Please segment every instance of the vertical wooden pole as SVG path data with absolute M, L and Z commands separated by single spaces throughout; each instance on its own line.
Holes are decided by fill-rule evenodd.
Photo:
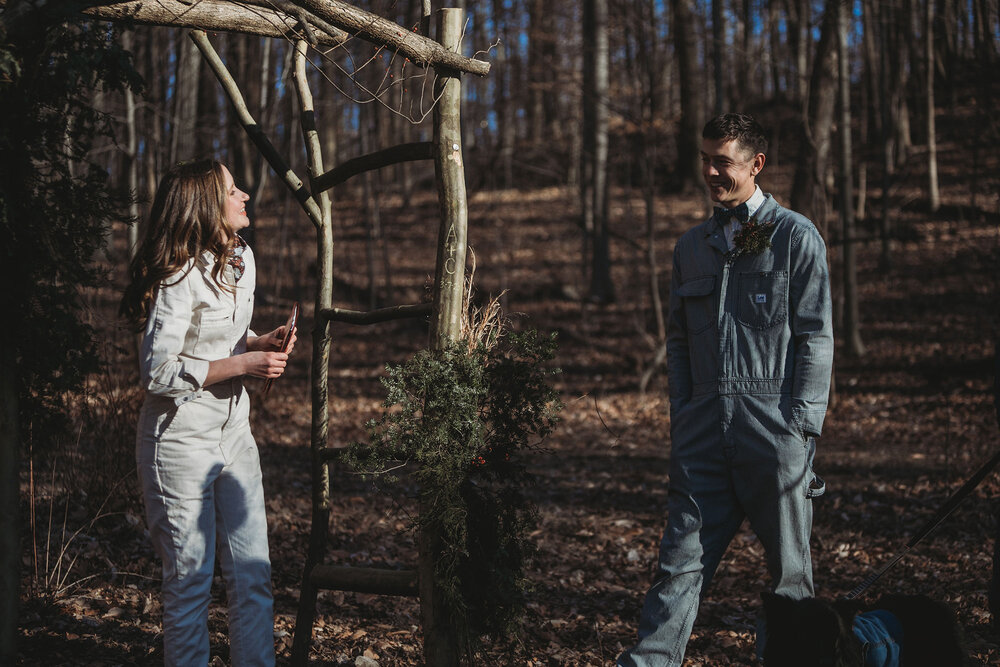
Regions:
M 438 99 L 434 114 L 434 156 L 441 214 L 429 345 L 432 350 L 441 350 L 460 337 L 467 241 L 467 199 L 461 143 L 461 80 L 458 72 L 438 68 L 434 95 Z M 418 565 L 425 664 L 437 667 L 455 667 L 459 661 L 458 639 L 441 594 L 435 582 L 434 572 L 443 536 L 435 529 L 424 528 L 419 537 L 419 556 Z M 443 9 L 438 12 L 437 36 L 443 46 L 458 52 L 463 26 L 463 11 L 456 9 Z
M 328 191 L 323 191 L 316 196 L 320 217 L 317 227 L 317 261 L 319 272 L 315 306 L 311 382 L 312 416 L 311 436 L 312 504 L 312 527 L 296 622 L 292 651 L 292 664 L 301 665 L 307 664 L 318 590 L 311 580 L 311 569 L 322 561 L 327 548 L 331 508 L 328 464 L 322 454 L 327 446 L 328 434 L 328 382 L 331 341 L 329 320 L 319 315 L 321 311 L 332 307 L 333 273 L 332 202 Z M 307 154 L 310 181 L 324 173 L 322 146 L 316 125 L 314 105 L 306 70 L 307 43 L 301 40 L 296 43 L 295 58 L 295 82 L 301 110 L 301 127 Z
M 461 140 L 461 81 L 459 72 L 438 68 L 434 95 L 438 99 L 434 113 L 434 159 L 441 214 L 434 291 L 434 314 L 431 322 L 430 343 L 431 349 L 442 349 L 460 336 L 464 283 L 464 275 L 467 247 L 467 200 Z M 458 51 L 463 25 L 463 12 L 456 9 L 443 9 L 438 11 L 438 33 L 442 45 L 451 50 Z

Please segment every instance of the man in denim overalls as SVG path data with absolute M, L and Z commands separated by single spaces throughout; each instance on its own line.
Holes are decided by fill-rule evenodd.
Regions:
M 719 207 L 711 218 L 681 236 L 674 251 L 667 348 L 671 425 L 671 447 L 667 526 L 661 542 L 657 572 L 642 609 L 637 644 L 618 658 L 620 667 L 680 667 L 700 602 L 725 550 L 746 517 L 764 547 L 774 592 L 798 599 L 814 595 L 809 541 L 812 521 L 811 499 L 823 493 L 823 482 L 811 472 L 816 436 L 820 435 L 828 400 L 833 354 L 830 288 L 824 241 L 810 220 L 777 204 L 754 183 L 764 164 L 768 141 L 756 120 L 744 114 L 726 114 L 709 121 L 703 132 L 702 171 L 712 199 Z

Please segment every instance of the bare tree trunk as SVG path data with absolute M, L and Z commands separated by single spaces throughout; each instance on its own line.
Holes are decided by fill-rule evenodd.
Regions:
M 794 100 L 805 106 L 808 92 L 809 78 L 809 46 L 811 42 L 810 37 L 810 6 L 808 0 L 786 0 L 787 13 L 789 18 L 788 30 L 794 65 L 792 69 L 793 81 Z
M 199 77 L 201 60 L 195 45 L 189 39 L 181 39 L 178 45 L 178 60 L 172 120 L 170 164 L 175 164 L 180 161 L 195 158 L 197 145 L 196 133 L 197 129 Z
M 261 119 L 261 126 L 265 133 L 272 134 L 277 108 L 269 102 L 275 83 L 273 79 L 275 65 L 272 45 L 274 40 L 245 35 L 232 35 L 229 41 L 236 50 L 236 62 L 240 68 L 240 79 L 245 82 L 246 97 L 253 106 L 254 113 Z M 247 211 L 251 221 L 256 219 L 255 213 L 260 203 L 268 178 L 268 168 L 260 153 L 254 149 L 248 137 L 236 123 L 228 123 L 234 163 L 233 167 L 239 170 L 240 180 L 238 185 L 248 193 Z M 291 66 L 291 49 L 288 57 L 283 71 L 288 71 Z
M 857 176 L 858 190 L 855 203 L 855 220 L 866 218 L 867 198 L 868 164 L 863 155 L 858 159 L 858 172 Z M 858 132 L 861 137 L 863 133 Z
M 19 481 L 20 459 L 20 446 L 17 375 L 14 347 L 4 344 L 0 350 L 0 432 L 0 663 L 11 665 L 17 664 L 17 649 L 21 554 L 20 541 L 20 486 Z
M 838 0 L 827 0 L 821 31 L 810 80 L 806 115 L 801 119 L 799 157 L 796 163 L 791 200 L 791 206 L 811 219 L 821 230 L 825 231 L 827 208 L 826 183 L 831 141 L 831 132 L 836 100 L 835 72 L 835 41 L 838 24 Z
M 986 0 L 975 0 L 972 4 L 974 23 L 974 49 L 978 61 L 988 66 L 996 61 L 996 51 L 994 30 L 996 25 L 995 4 Z
M 369 307 L 374 310 L 379 304 L 379 288 L 377 258 L 382 241 L 380 207 L 377 194 L 382 189 L 376 184 L 377 174 L 369 169 L 362 175 L 365 225 L 366 229 L 366 254 L 368 279 Z M 378 109 L 371 104 L 361 110 L 362 117 L 369 116 L 368 121 L 360 128 L 361 150 L 362 154 L 367 154 L 372 151 L 373 137 L 377 137 L 379 128 Z
M 870 142 L 872 91 L 871 81 L 873 77 L 872 71 L 873 61 L 869 59 L 869 45 L 871 41 L 871 28 L 865 20 L 866 4 L 863 0 L 861 6 L 861 16 L 859 20 L 863 33 L 861 45 L 862 81 L 859 87 L 859 103 L 860 115 L 858 119 L 859 128 L 858 135 L 862 147 L 867 146 Z M 857 193 L 855 205 L 855 220 L 866 218 L 867 204 L 867 189 L 869 152 L 862 148 L 857 160 L 858 167 L 857 180 Z
M 883 166 L 880 227 L 881 249 L 879 266 L 884 273 L 891 267 L 892 258 L 890 194 L 894 169 L 894 143 L 895 135 L 893 129 L 894 123 L 890 91 L 883 91 L 879 98 L 879 104 L 881 120 L 881 131 Z M 893 24 L 892 17 L 888 15 L 889 8 L 881 4 L 878 8 L 879 47 L 880 55 L 880 77 L 882 81 L 888 81 L 890 76 L 889 65 L 889 45 L 890 33 Z
M 681 116 L 677 135 L 678 157 L 678 170 L 677 177 L 679 189 L 689 191 L 701 183 L 700 148 L 700 139 L 704 118 L 704 92 L 700 75 L 701 70 L 698 60 L 697 34 L 694 29 L 694 15 L 692 0 L 670 0 L 673 18 L 673 30 L 678 66 L 681 101 Z
M 752 4 L 750 0 L 742 0 L 742 36 L 741 40 L 742 52 L 742 58 L 739 59 L 742 66 L 739 70 L 735 90 L 740 100 L 747 100 L 751 90 L 756 90 L 762 93 L 766 90 L 766 81 L 767 73 L 762 58 L 751 58 L 753 32 L 751 28 L 751 18 Z M 767 34 L 766 29 L 762 31 L 762 36 Z M 755 82 L 754 76 L 758 77 Z
M 146 98 L 149 104 L 144 113 L 146 127 L 148 134 L 143 159 L 143 166 L 145 181 L 144 200 L 152 203 L 158 183 L 158 178 L 170 156 L 170 146 L 164 139 L 164 119 L 154 112 L 152 107 L 167 108 L 166 81 L 168 68 L 158 66 L 158 59 L 174 45 L 172 31 L 143 28 L 145 38 L 138 43 L 146 48 L 143 60 L 147 83 Z
M 655 204 L 656 186 L 654 173 L 657 162 L 659 135 L 656 122 L 664 112 L 662 105 L 664 80 L 659 74 L 667 58 L 662 55 L 665 51 L 657 37 L 660 33 L 661 26 L 658 17 L 657 0 L 647 0 L 645 4 L 648 14 L 649 30 L 643 33 L 639 46 L 640 57 L 645 71 L 648 89 L 645 95 L 646 108 L 643 113 L 645 130 L 641 158 L 646 220 L 647 263 L 650 276 L 650 294 L 657 334 L 657 344 L 666 342 L 666 325 L 659 281 L 659 263 L 656 252 L 655 237 Z
M 549 34 L 548 19 L 550 12 L 544 0 L 530 0 L 528 4 L 528 65 L 527 115 L 529 127 L 528 135 L 532 143 L 537 146 L 543 141 L 545 127 L 545 86 L 544 82 L 546 74 L 545 51 L 544 41 L 554 37 Z
M 497 48 L 495 60 L 496 64 L 494 104 L 497 118 L 496 138 L 497 144 L 497 159 L 499 167 L 495 176 L 499 189 L 506 189 L 513 186 L 513 161 L 515 134 L 514 106 L 511 97 L 511 75 L 507 44 L 510 38 L 503 0 L 493 0 L 493 20 L 501 43 Z
M 927 127 L 929 203 L 931 212 L 935 213 L 939 210 L 941 204 L 938 177 L 934 84 L 935 57 L 934 42 L 933 0 L 926 0 L 925 21 L 926 71 L 926 105 Z
M 910 122 L 910 112 L 907 93 L 911 68 L 917 66 L 918 61 L 909 62 L 911 36 L 916 34 L 914 4 L 915 0 L 902 0 L 902 15 L 892 22 L 891 35 L 893 47 L 892 72 L 890 81 L 893 92 L 893 113 L 895 118 L 896 140 L 895 166 L 905 164 L 912 152 L 912 138 Z
M 713 108 L 716 115 L 722 114 L 726 110 L 725 87 L 725 77 L 724 56 L 726 49 L 724 37 L 723 12 L 723 0 L 712 0 L 711 10 L 712 18 L 712 55 L 715 98 Z
M 838 32 L 837 48 L 839 71 L 840 133 L 841 137 L 840 212 L 843 241 L 843 297 L 844 329 L 848 354 L 859 357 L 865 354 L 865 347 L 861 339 L 857 281 L 857 262 L 856 258 L 852 183 L 853 179 L 852 171 L 853 157 L 851 134 L 852 123 L 851 112 L 851 95 L 848 38 L 850 27 L 848 0 L 841 0 L 838 4 Z
M 584 88 L 583 101 L 583 138 L 581 196 L 584 234 L 589 237 L 590 255 L 584 254 L 584 262 L 589 262 L 590 283 L 589 298 L 598 303 L 611 303 L 614 299 L 614 289 L 610 274 L 610 256 L 608 226 L 608 183 L 607 179 L 609 86 L 610 60 L 607 15 L 607 0 L 585 0 L 583 7 L 584 56 L 583 61 Z
M 124 153 L 124 168 L 127 186 L 130 194 L 129 205 L 129 215 L 131 222 L 128 227 L 126 248 L 129 261 L 133 258 L 138 245 L 139 229 L 139 211 L 138 200 L 139 192 L 137 124 L 135 98 L 131 88 L 125 87 L 124 94 L 125 112 L 126 145 Z M 134 46 L 134 30 L 125 30 L 122 34 L 122 47 L 132 53 Z
M 784 28 L 782 27 L 778 9 L 778 2 L 770 2 L 768 8 L 766 31 L 768 42 L 765 46 L 762 42 L 763 56 L 762 65 L 767 68 L 772 84 L 772 94 L 775 99 L 781 99 L 785 96 L 786 92 L 782 85 L 782 78 L 781 74 L 784 64 L 781 60 L 783 52 L 781 37 Z

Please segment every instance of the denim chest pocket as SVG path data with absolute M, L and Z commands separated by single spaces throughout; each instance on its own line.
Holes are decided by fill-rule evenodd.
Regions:
M 686 322 L 688 331 L 693 334 L 701 333 L 713 325 L 715 318 L 715 276 L 710 275 L 692 279 L 678 286 L 677 295 L 682 298 Z
M 787 319 L 788 275 L 787 271 L 766 271 L 768 272 L 741 273 L 739 277 L 737 318 L 741 324 L 754 329 L 766 329 L 784 323 Z

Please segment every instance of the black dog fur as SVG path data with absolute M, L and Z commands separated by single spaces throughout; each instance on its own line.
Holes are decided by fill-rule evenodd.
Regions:
M 885 595 L 870 607 L 851 601 L 839 600 L 833 603 L 813 598 L 796 601 L 774 593 L 762 593 L 767 624 L 767 638 L 763 656 L 765 667 L 864 667 L 861 643 L 852 629 L 855 616 L 859 613 L 880 609 L 889 611 L 898 618 L 903 629 L 900 665 L 904 667 L 964 667 L 967 663 L 967 655 L 963 647 L 961 630 L 951 609 L 944 604 L 922 595 Z

